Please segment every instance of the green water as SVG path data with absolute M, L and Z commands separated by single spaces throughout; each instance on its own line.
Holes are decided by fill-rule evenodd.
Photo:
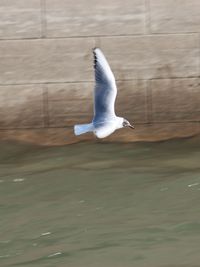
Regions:
M 191 140 L 180 140 L 156 143 L 117 144 L 95 143 L 83 143 L 63 147 L 45 148 L 25 145 L 5 144 L 0 144 L 0 266 L 41 267 L 144 267 L 200 267 L 200 142 Z

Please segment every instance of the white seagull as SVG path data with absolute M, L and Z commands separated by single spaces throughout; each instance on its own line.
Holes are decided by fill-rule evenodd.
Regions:
M 94 90 L 94 116 L 92 122 L 88 124 L 80 124 L 74 126 L 74 131 L 75 135 L 80 135 L 88 132 L 92 132 L 99 138 L 104 138 L 110 135 L 116 130 L 125 127 L 135 128 L 127 120 L 121 117 L 116 116 L 114 106 L 117 93 L 117 89 L 116 85 L 115 78 L 107 61 L 101 50 L 98 48 L 93 49 L 94 58 L 95 80 L 96 84 Z

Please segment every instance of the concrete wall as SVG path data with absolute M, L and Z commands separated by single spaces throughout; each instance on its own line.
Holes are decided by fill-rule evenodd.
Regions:
M 103 50 L 109 61 L 115 75 L 119 89 L 116 107 L 118 114 L 130 120 L 135 122 L 136 128 L 134 132 L 127 129 L 122 129 L 107 139 L 116 141 L 157 140 L 194 135 L 200 132 L 200 79 L 200 0 L 194 0 L 87 0 L 1 0 L 0 5 L 0 138 L 21 140 L 43 144 L 61 144 L 74 142 L 78 140 L 93 139 L 93 135 L 86 135 L 79 138 L 73 136 L 72 127 L 75 123 L 82 123 L 90 121 L 92 116 L 93 69 L 92 48 L 97 45 Z

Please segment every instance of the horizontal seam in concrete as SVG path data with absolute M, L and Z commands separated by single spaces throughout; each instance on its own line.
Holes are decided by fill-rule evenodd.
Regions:
M 198 32 L 155 32 L 151 31 L 151 35 L 184 35 L 195 34 L 199 34 L 200 32 L 200 31 Z
M 182 123 L 180 124 L 191 123 L 199 123 L 200 121 L 200 117 L 199 120 L 184 120 L 186 119 L 179 121 L 181 120 L 176 120 L 178 121 L 174 120 L 172 121 L 164 120 L 160 121 L 162 120 L 155 120 L 155 118 L 152 122 L 152 124 L 158 124 L 156 123 L 163 124 L 170 124 L 170 123 L 174 124 L 178 123 L 178 124 Z
M 60 81 L 50 82 L 42 82 L 44 83 L 39 82 L 33 83 L 5 83 L 7 84 L 0 83 L 0 86 L 4 87 L 7 86 L 18 86 L 23 85 L 21 86 L 32 85 L 44 85 L 69 84 L 89 83 L 93 83 L 96 81 L 89 80 L 87 81 L 66 81 L 58 82 Z M 176 77 L 161 78 L 161 77 L 156 78 L 144 79 L 140 78 L 130 79 L 119 79 L 121 80 L 116 79 L 116 82 L 129 82 L 134 81 L 132 82 L 139 81 L 146 81 L 163 80 L 174 80 L 191 79 L 199 79 L 200 77 L 200 75 L 196 75 L 198 76 L 194 76 Z
M 86 83 L 92 83 L 95 81 L 77 81 L 61 82 L 57 81 L 59 82 L 46 82 L 42 83 L 40 82 L 36 83 L 38 82 L 34 83 L 5 83 L 7 84 L 0 83 L 0 86 L 18 86 L 22 85 L 20 86 L 33 85 L 49 85 L 53 84 L 51 85 L 56 84 L 54 85 L 59 84 L 71 84 Z
M 160 33 L 142 34 L 129 34 L 123 35 L 125 34 L 111 35 L 90 35 L 86 36 L 82 35 L 76 36 L 69 36 L 63 37 L 59 36 L 55 37 L 48 37 L 48 36 L 44 38 L 38 37 L 34 37 L 10 38 L 0 38 L 0 42 L 7 41 L 15 41 L 34 40 L 45 40 L 64 39 L 74 39 L 93 38 L 97 38 L 95 37 L 103 38 L 107 38 L 120 37 L 118 38 L 127 37 L 132 37 L 137 38 L 141 37 L 162 36 L 167 36 L 171 35 L 174 36 L 198 35 L 200 32 L 187 32 L 183 33 Z

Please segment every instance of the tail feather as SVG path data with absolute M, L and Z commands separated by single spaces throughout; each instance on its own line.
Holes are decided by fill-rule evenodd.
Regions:
M 93 127 L 92 123 L 88 124 L 83 124 L 75 125 L 74 127 L 74 131 L 75 135 L 80 135 L 88 132 L 92 132 L 93 131 Z

